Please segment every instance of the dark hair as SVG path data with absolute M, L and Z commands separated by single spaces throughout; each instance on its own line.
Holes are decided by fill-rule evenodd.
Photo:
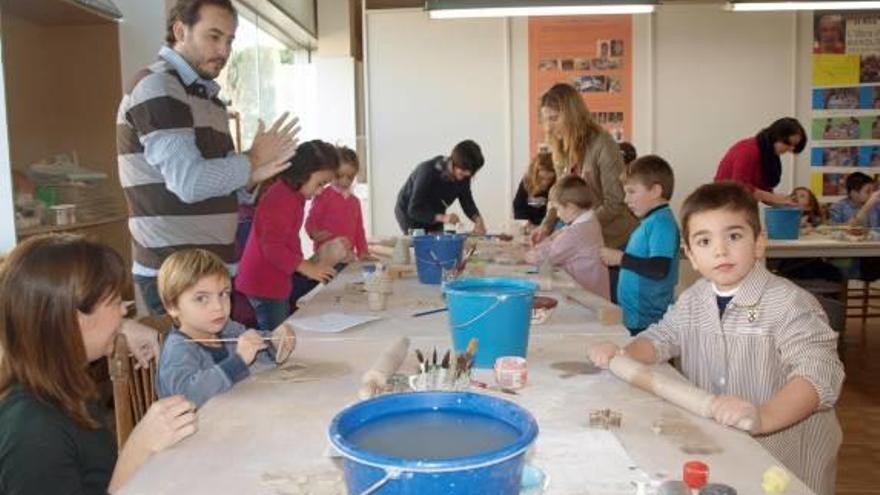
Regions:
M 339 157 L 340 165 L 343 163 L 347 163 L 353 165 L 356 170 L 360 170 L 360 165 L 358 156 L 356 152 L 352 149 L 346 146 L 338 146 L 337 148 Z
M 799 142 L 792 151 L 796 154 L 800 153 L 805 149 L 808 140 L 806 132 L 800 123 L 794 118 L 787 117 L 776 120 L 768 127 L 760 131 L 758 135 L 766 137 L 769 143 L 774 143 L 778 142 L 789 143 L 790 136 L 797 135 L 801 138 Z
M 756 237 L 761 233 L 758 205 L 752 194 L 739 183 L 732 181 L 721 181 L 700 186 L 685 199 L 681 209 L 683 239 L 686 246 L 690 247 L 690 229 L 689 222 L 692 216 L 696 214 L 711 211 L 724 210 L 742 213 Z
M 656 155 L 645 155 L 635 160 L 627 166 L 625 176 L 627 181 L 637 181 L 649 188 L 659 184 L 661 188 L 661 196 L 666 200 L 670 200 L 672 196 L 674 188 L 674 175 L 671 166 L 662 158 Z
M 299 145 L 294 155 L 290 160 L 291 166 L 279 174 L 280 178 L 293 188 L 299 190 L 310 178 L 313 173 L 323 170 L 337 171 L 340 165 L 339 154 L 335 146 L 320 140 L 312 140 Z
M 583 209 L 591 209 L 594 203 L 594 198 L 590 189 L 585 180 L 578 176 L 573 176 L 569 175 L 558 180 L 552 194 L 552 200 L 560 205 L 573 204 Z
M 57 235 L 31 237 L 15 247 L 0 266 L 0 347 L 6 352 L 0 363 L 0 397 L 5 396 L 15 383 L 40 399 L 54 405 L 83 428 L 97 429 L 100 424 L 89 414 L 86 403 L 98 397 L 96 387 L 87 370 L 88 360 L 77 313 L 91 314 L 98 304 L 123 294 L 130 285 L 129 272 L 121 256 L 110 247 L 77 236 Z
M 623 160 L 624 164 L 628 164 L 637 158 L 637 152 L 635 148 L 631 143 L 627 142 L 621 142 L 619 145 L 621 156 Z
M 205 6 L 215 6 L 226 10 L 234 16 L 237 16 L 237 11 L 231 0 L 177 0 L 176 4 L 169 12 L 167 19 L 166 30 L 166 42 L 168 46 L 173 46 L 177 41 L 174 34 L 173 29 L 175 22 L 179 21 L 190 28 L 199 22 L 201 8 Z
M 455 145 L 450 156 L 455 167 L 470 171 L 472 174 L 476 174 L 484 164 L 484 158 L 481 150 L 478 144 L 472 140 L 464 140 Z
M 865 185 L 870 184 L 874 182 L 871 177 L 861 172 L 854 172 L 847 177 L 845 183 L 847 194 L 849 194 L 855 191 L 860 191 Z

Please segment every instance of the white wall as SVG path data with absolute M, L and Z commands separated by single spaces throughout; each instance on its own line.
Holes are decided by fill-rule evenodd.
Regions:
M 166 11 L 165 2 L 154 0 L 115 0 L 115 3 L 123 13 L 123 20 L 120 26 L 120 38 L 122 81 L 124 88 L 130 79 L 137 71 L 153 62 L 156 58 L 159 49 L 163 44 L 165 35 Z
M 809 123 L 810 49 L 810 13 L 731 13 L 715 5 L 663 6 L 653 15 L 634 16 L 633 141 L 640 154 L 657 153 L 668 159 L 675 170 L 677 185 L 673 202 L 676 209 L 687 194 L 699 185 L 712 180 L 720 158 L 735 141 L 754 134 L 780 116 L 796 116 L 807 128 Z M 485 20 L 485 29 L 470 34 L 472 20 L 427 21 L 424 13 L 408 11 L 368 11 L 367 73 L 369 85 L 382 84 L 383 90 L 368 90 L 370 127 L 375 127 L 378 118 L 383 133 L 373 128 L 369 135 L 373 158 L 399 152 L 416 158 L 408 166 L 374 159 L 373 168 L 380 167 L 372 190 L 389 198 L 376 200 L 374 217 L 384 235 L 393 224 L 393 202 L 404 168 L 415 166 L 419 158 L 442 152 L 434 144 L 443 137 L 433 126 L 413 125 L 406 136 L 384 136 L 385 122 L 411 118 L 399 110 L 408 105 L 422 122 L 430 109 L 441 111 L 431 119 L 450 121 L 457 111 L 488 91 L 484 84 L 445 85 L 447 79 L 436 79 L 438 73 L 452 73 L 461 63 L 469 67 L 480 59 L 489 61 L 479 72 L 495 74 L 507 67 L 507 80 L 484 78 L 494 96 L 489 103 L 479 99 L 479 111 L 510 112 L 510 120 L 496 125 L 510 142 L 510 166 L 488 167 L 481 172 L 479 206 L 490 201 L 498 215 L 509 215 L 510 207 L 506 195 L 513 192 L 529 161 L 528 20 Z M 783 162 L 783 177 L 777 191 L 788 191 L 795 185 L 809 185 L 809 158 L 805 152 L 795 166 L 789 156 Z M 445 31 L 456 39 L 439 41 L 435 33 Z M 419 60 L 426 57 L 432 62 L 428 72 Z M 508 25 L 506 41 L 496 39 Z M 510 106 L 503 104 L 505 94 L 510 94 Z M 454 58 L 447 55 L 450 50 L 459 50 Z M 404 95 L 398 100 L 390 88 Z M 502 225 L 493 219 L 490 228 Z M 377 81 L 376 69 L 384 75 Z M 487 124 L 496 127 L 494 118 Z
M 508 22 L 496 19 L 474 19 L 449 22 L 428 20 L 423 11 L 374 11 L 367 14 L 367 72 L 369 161 L 372 205 L 373 234 L 390 235 L 400 233 L 393 214 L 398 191 L 417 164 L 436 155 L 448 154 L 457 142 L 470 138 L 480 144 L 486 160 L 485 166 L 471 182 L 477 205 L 490 227 L 499 228 L 510 211 L 511 193 L 510 112 Z M 461 211 L 457 207 L 448 211 Z
M 794 53 L 796 34 L 794 13 L 735 13 L 723 11 L 716 6 L 691 6 L 687 7 L 665 7 L 655 16 L 653 46 L 655 74 L 655 90 L 653 127 L 655 139 L 654 151 L 672 164 L 676 173 L 676 192 L 673 203 L 679 205 L 690 191 L 702 184 L 713 180 L 719 160 L 734 141 L 753 135 L 777 118 L 795 114 L 795 90 Z M 791 191 L 793 173 L 790 163 L 784 163 L 784 173 L 778 191 Z M 636 120 L 641 120 L 637 108 Z

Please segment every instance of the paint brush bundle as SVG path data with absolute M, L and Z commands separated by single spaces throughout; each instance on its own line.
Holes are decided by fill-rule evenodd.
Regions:
M 459 354 L 453 354 L 452 350 L 447 350 L 441 356 L 436 348 L 429 352 L 424 352 L 420 349 L 416 349 L 415 353 L 419 366 L 419 373 L 410 377 L 410 385 L 412 389 L 417 391 L 434 390 L 466 390 L 470 385 L 470 376 L 474 361 L 477 345 L 477 339 L 472 339 L 466 351 Z

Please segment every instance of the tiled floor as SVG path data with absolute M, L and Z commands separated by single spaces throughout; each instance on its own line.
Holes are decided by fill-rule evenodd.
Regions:
M 847 347 L 843 357 L 847 376 L 837 408 L 837 413 L 843 429 L 844 437 L 838 460 L 837 495 L 880 495 L 880 319 L 876 319 L 868 325 L 867 334 L 863 337 L 860 320 L 849 320 L 846 338 Z

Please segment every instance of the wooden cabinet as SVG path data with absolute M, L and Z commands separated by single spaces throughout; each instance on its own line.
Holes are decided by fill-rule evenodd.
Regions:
M 70 226 L 43 226 L 17 229 L 18 239 L 44 232 L 69 230 L 79 232 L 111 245 L 130 260 L 130 244 L 118 175 L 115 143 L 116 113 L 121 97 L 119 27 L 116 20 L 79 5 L 72 0 L 0 0 L 0 41 L 2 45 L 3 82 L 5 86 L 8 144 L 8 161 L 13 170 L 24 173 L 30 164 L 64 153 L 76 152 L 81 165 L 107 174 L 108 178 L 101 183 L 102 192 L 118 200 L 115 207 Z

